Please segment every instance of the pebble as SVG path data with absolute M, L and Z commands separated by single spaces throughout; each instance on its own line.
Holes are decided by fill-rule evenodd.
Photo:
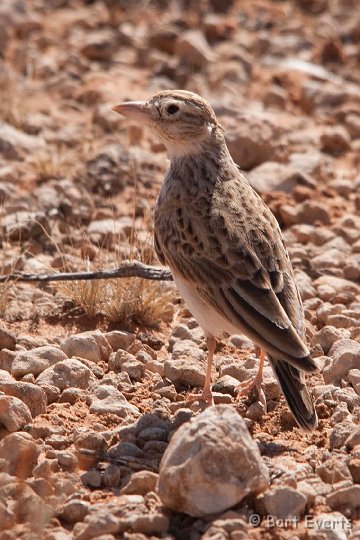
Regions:
M 56 363 L 67 359 L 67 355 L 57 348 L 50 346 L 44 346 L 42 347 L 35 348 L 30 351 L 26 351 L 17 353 L 12 363 L 11 372 L 14 377 L 18 378 L 31 373 L 36 376 L 43 372 L 46 369 L 56 364 Z
M 195 346 L 193 342 L 189 340 L 184 340 L 182 341 L 178 341 L 174 344 L 171 358 L 165 361 L 164 368 L 165 377 L 175 384 L 180 384 L 188 386 L 199 387 L 203 386 L 205 379 L 206 359 L 206 355 L 204 351 Z
M 9 379 L 4 379 L 0 374 L 0 391 L 9 396 L 13 396 L 21 400 L 28 407 L 33 418 L 45 412 L 47 403 L 46 399 L 46 395 L 43 389 L 34 384 L 26 382 L 16 382 L 9 374 Z
M 62 341 L 60 345 L 61 350 L 65 353 L 67 357 L 78 357 L 86 359 L 96 363 L 98 363 L 102 360 L 107 360 L 112 350 L 112 349 L 104 334 L 99 331 L 94 331 L 90 332 L 86 332 L 69 336 Z
M 325 383 L 329 383 L 347 375 L 351 369 L 356 369 L 360 368 L 360 343 L 350 339 L 341 339 L 334 342 L 327 354 L 332 358 L 332 363 L 324 369 L 323 374 Z
M 159 474 L 158 493 L 164 505 L 171 509 L 199 517 L 223 511 L 240 502 L 246 495 L 263 491 L 269 484 L 269 474 L 256 445 L 251 438 L 243 420 L 232 408 L 226 405 L 211 406 L 204 412 L 181 426 L 171 439 L 161 462 Z M 214 490 L 218 496 L 213 496 Z
M 346 515 L 352 514 L 360 509 L 360 485 L 352 485 L 338 489 L 326 496 L 326 502 L 332 510 L 338 510 L 342 512 Z
M 16 337 L 14 334 L 3 327 L 0 327 L 0 350 L 2 349 L 15 350 L 16 344 Z
M 96 381 L 96 378 L 90 369 L 77 359 L 68 359 L 57 363 L 53 366 L 46 369 L 37 377 L 36 383 L 41 387 L 51 386 L 56 388 L 61 391 L 67 388 L 72 387 L 84 389 L 88 388 L 90 384 Z
M 90 507 L 90 503 L 86 501 L 79 499 L 72 499 L 65 503 L 61 509 L 61 516 L 66 522 L 71 523 L 75 523 L 79 521 L 83 521 L 88 512 Z
M 105 414 L 109 413 L 114 414 L 122 418 L 129 416 L 138 416 L 139 412 L 138 408 L 128 402 L 122 393 L 115 388 L 109 385 L 102 385 L 100 384 L 94 388 L 90 397 L 90 412 L 96 414 Z
M 0 442 L 0 459 L 5 459 L 7 462 L 7 471 L 10 475 L 25 479 L 32 475 L 33 469 L 37 462 L 41 449 L 34 441 L 30 435 L 26 433 L 11 433 L 3 438 Z
M 136 334 L 128 332 L 115 330 L 110 332 L 105 333 L 105 336 L 111 347 L 114 352 L 120 349 L 125 350 L 125 351 L 135 343 Z
M 279 519 L 292 519 L 301 517 L 304 513 L 307 502 L 307 498 L 304 494 L 289 486 L 276 486 L 262 494 L 261 501 L 265 508 L 267 514 L 275 517 Z
M 145 366 L 143 362 L 142 362 L 133 355 L 121 349 L 119 349 L 116 353 L 112 353 L 110 356 L 108 365 L 110 370 L 114 371 L 115 373 L 122 372 L 128 373 L 129 376 L 132 381 L 140 381 L 145 373 Z
M 20 431 L 23 427 L 32 422 L 32 418 L 31 413 L 29 409 L 25 403 L 19 399 L 15 397 L 10 396 L 0 395 L 0 425 L 3 425 L 9 432 L 13 432 Z
M 139 471 L 132 474 L 129 480 L 124 486 L 121 491 L 122 494 L 136 494 L 145 496 L 149 491 L 155 491 L 156 486 L 158 479 L 158 474 L 148 471 Z

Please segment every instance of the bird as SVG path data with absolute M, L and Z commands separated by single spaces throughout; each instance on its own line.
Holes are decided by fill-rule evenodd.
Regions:
M 196 94 L 185 90 L 165 90 L 144 101 L 127 101 L 113 107 L 114 111 L 148 126 L 166 147 L 170 162 L 156 202 L 154 213 L 154 244 L 159 261 L 170 268 L 176 285 L 188 308 L 204 332 L 207 344 L 207 367 L 204 388 L 198 398 L 209 404 L 213 403 L 211 384 L 213 359 L 217 341 L 226 336 L 242 333 L 261 348 L 259 368 L 256 377 L 239 388 L 248 390 L 261 385 L 265 353 L 292 414 L 299 427 L 306 431 L 314 430 L 318 424 L 317 414 L 306 383 L 306 374 L 317 372 L 318 368 L 305 342 L 304 313 L 301 299 L 294 277 L 292 266 L 277 219 L 251 185 L 232 158 L 225 141 L 225 132 L 208 101 Z

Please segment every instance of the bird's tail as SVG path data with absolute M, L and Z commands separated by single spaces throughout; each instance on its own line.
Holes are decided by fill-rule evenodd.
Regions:
M 304 373 L 288 363 L 282 360 L 275 359 L 271 356 L 269 359 L 273 369 L 289 407 L 299 427 L 307 431 L 310 431 L 317 428 L 318 423 L 318 419 L 313 402 L 305 382 L 305 377 Z

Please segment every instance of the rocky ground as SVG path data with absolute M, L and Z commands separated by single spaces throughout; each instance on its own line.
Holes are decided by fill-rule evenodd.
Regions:
M 284 232 L 305 308 L 308 340 L 323 372 L 309 379 L 320 419 L 318 431 L 305 435 L 295 425 L 268 366 L 264 373 L 268 412 L 254 394 L 235 402 L 234 387 L 254 374 L 258 360 L 255 346 L 241 335 L 218 345 L 214 385 L 219 405 L 204 412 L 186 400 L 191 389 L 202 385 L 205 374 L 205 347 L 203 334 L 169 283 L 133 279 L 87 283 L 45 284 L 2 283 L 0 294 L 0 540 L 162 539 L 199 540 L 279 539 L 328 540 L 360 537 L 360 136 L 360 6 L 357 0 L 255 1 L 225 0 L 133 2 L 129 0 L 3 0 L 0 5 L 0 121 L 1 275 L 18 270 L 37 273 L 114 267 L 130 257 L 157 265 L 151 242 L 151 211 L 167 164 L 164 149 L 148 132 L 111 112 L 111 106 L 127 99 L 145 98 L 162 89 L 185 88 L 208 97 L 225 129 L 229 149 L 253 185 L 273 210 Z

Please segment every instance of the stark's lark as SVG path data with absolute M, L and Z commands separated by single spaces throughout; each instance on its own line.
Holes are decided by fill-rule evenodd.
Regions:
M 293 271 L 276 219 L 242 174 L 233 160 L 226 145 L 223 130 L 208 102 L 196 94 L 180 91 L 163 91 L 145 102 L 126 102 L 113 108 L 117 112 L 136 119 L 152 128 L 166 146 L 171 162 L 158 198 L 155 211 L 155 246 L 160 261 L 171 268 L 175 282 L 188 307 L 206 334 L 208 346 L 208 365 L 206 379 L 201 399 L 212 403 L 211 371 L 216 339 L 226 334 L 244 333 L 262 348 L 259 372 L 248 388 L 261 382 L 265 350 L 289 406 L 299 426 L 307 430 L 317 427 L 317 416 L 305 382 L 304 372 L 315 372 L 317 368 L 304 341 L 304 320 L 302 304 L 293 276 Z

